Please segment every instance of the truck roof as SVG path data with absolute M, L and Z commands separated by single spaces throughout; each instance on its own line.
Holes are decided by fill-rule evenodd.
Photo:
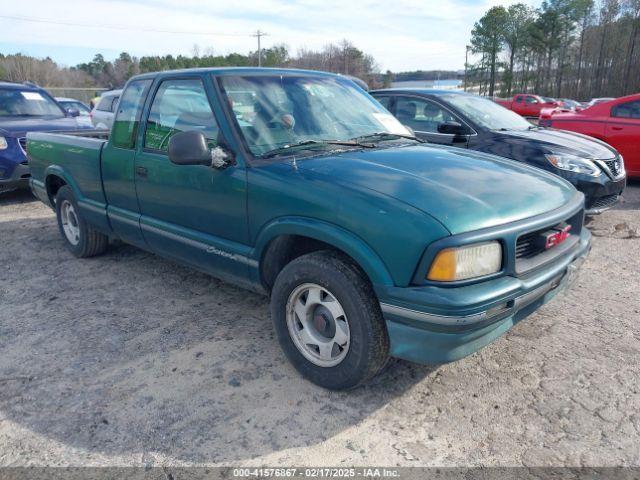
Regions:
M 252 67 L 207 67 L 205 68 L 195 68 L 171 70 L 155 72 L 151 72 L 137 75 L 131 78 L 131 80 L 136 79 L 154 78 L 158 77 L 178 75 L 188 73 L 207 73 L 212 74 L 231 73 L 229 72 L 248 75 L 269 73 L 277 75 L 286 75 L 297 74 L 312 75 L 332 77 L 339 76 L 345 78 L 349 78 L 345 76 L 327 72 L 312 70 L 298 69 L 276 68 Z

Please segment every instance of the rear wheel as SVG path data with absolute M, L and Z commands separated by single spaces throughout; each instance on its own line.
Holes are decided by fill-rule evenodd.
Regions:
M 57 218 L 59 229 L 64 239 L 67 249 L 77 257 L 81 258 L 94 256 L 102 253 L 107 249 L 108 243 L 108 237 L 89 226 L 81 215 L 74 194 L 70 187 L 65 185 L 60 188 L 57 193 L 55 203 Z
M 336 390 L 356 387 L 376 374 L 384 365 L 388 358 L 389 341 L 379 304 L 371 286 L 358 266 L 345 256 L 333 251 L 321 251 L 301 256 L 290 263 L 279 274 L 273 287 L 271 299 L 271 311 L 278 339 L 287 357 L 301 374 L 313 382 L 323 387 Z

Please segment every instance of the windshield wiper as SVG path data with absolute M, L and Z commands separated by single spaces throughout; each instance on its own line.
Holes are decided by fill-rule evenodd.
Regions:
M 318 147 L 324 147 L 332 145 L 346 146 L 367 148 L 371 148 L 374 146 L 361 143 L 354 140 L 307 140 L 287 145 L 270 150 L 262 154 L 260 158 L 270 158 L 278 155 L 290 153 L 289 152 L 301 149 L 310 149 Z
M 356 141 L 362 141 L 378 139 L 383 140 L 386 138 L 387 140 L 402 138 L 408 139 L 416 141 L 420 143 L 427 143 L 426 141 L 417 137 L 413 135 L 407 134 L 403 134 L 387 132 L 377 132 L 370 134 L 364 135 L 352 138 L 351 140 Z

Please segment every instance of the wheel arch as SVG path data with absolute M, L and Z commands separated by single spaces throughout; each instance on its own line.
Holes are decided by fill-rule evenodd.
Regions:
M 60 166 L 52 165 L 45 170 L 44 179 L 45 189 L 51 205 L 55 206 L 55 196 L 60 188 L 65 185 L 69 186 L 73 191 L 77 199 L 79 198 L 79 192 L 80 192 L 71 176 L 66 173 Z
M 292 260 L 304 254 L 323 249 L 331 249 L 339 251 L 348 257 L 363 270 L 372 285 L 394 285 L 393 279 L 388 269 L 380 257 L 364 240 L 345 229 L 336 225 L 321 221 L 302 217 L 279 218 L 261 230 L 257 238 L 255 250 L 255 257 L 259 259 L 259 276 L 262 284 L 269 292 L 278 273 Z

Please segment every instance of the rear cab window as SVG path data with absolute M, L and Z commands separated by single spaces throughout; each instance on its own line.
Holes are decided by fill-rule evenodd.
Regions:
M 118 111 L 116 112 L 111 139 L 114 146 L 121 148 L 132 149 L 135 145 L 135 140 L 145 99 L 152 81 L 151 79 L 131 81 L 122 94 L 122 100 L 118 105 Z M 116 103 L 120 97 L 115 98 Z

